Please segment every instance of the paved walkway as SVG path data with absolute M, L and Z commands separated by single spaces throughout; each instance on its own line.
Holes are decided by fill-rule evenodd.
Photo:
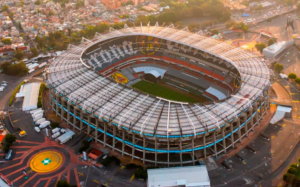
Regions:
M 267 113 L 263 118 L 263 119 L 260 123 L 260 125 L 255 127 L 254 130 L 254 132 L 250 132 L 248 137 L 247 137 L 244 139 L 242 139 L 242 143 L 235 143 L 236 149 L 234 149 L 229 152 L 217 161 L 220 163 L 226 159 L 229 158 L 234 155 L 241 151 L 241 149 L 242 149 L 246 146 L 254 139 L 267 127 L 272 117 L 276 110 L 276 108 L 271 107 L 267 112 Z
M 277 99 L 271 99 L 271 102 L 276 102 L 278 104 L 292 106 L 292 100 L 291 96 L 286 88 L 279 83 L 278 82 L 274 82 L 272 85 L 272 87 L 275 93 L 276 93 Z

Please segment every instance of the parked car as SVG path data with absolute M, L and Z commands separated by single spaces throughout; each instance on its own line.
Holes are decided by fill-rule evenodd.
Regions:
M 21 137 L 27 136 L 25 135 L 27 134 L 26 131 L 20 131 L 19 134 L 20 138 Z
M 5 155 L 5 159 L 8 160 L 10 160 L 11 157 L 13 152 L 12 150 L 8 150 L 10 151 Z

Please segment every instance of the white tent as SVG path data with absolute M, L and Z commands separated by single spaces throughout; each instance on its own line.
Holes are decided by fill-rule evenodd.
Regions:
M 24 98 L 22 108 L 23 111 L 37 109 L 38 96 L 39 94 L 40 83 L 27 83 L 29 84 L 25 84 L 20 90 L 19 96 L 24 96 Z
M 206 187 L 210 187 L 210 181 L 207 169 L 205 165 L 201 165 L 203 166 L 195 166 L 177 167 L 169 168 L 149 169 L 147 170 L 148 176 L 148 186 L 151 187 L 166 187 L 175 186 L 196 187 L 204 186 Z

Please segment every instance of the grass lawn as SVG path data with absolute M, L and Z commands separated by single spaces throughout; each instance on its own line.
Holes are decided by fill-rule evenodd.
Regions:
M 146 93 L 147 93 L 160 97 L 171 100 L 176 101 L 187 102 L 191 103 L 195 103 L 199 102 L 199 101 L 193 98 L 178 92 L 171 89 L 158 84 L 156 84 L 145 81 L 143 81 L 143 80 L 131 86 Z

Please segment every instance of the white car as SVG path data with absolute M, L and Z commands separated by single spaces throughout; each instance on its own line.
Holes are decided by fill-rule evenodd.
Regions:
M 36 132 L 40 132 L 40 128 L 39 127 L 35 127 L 34 129 Z

